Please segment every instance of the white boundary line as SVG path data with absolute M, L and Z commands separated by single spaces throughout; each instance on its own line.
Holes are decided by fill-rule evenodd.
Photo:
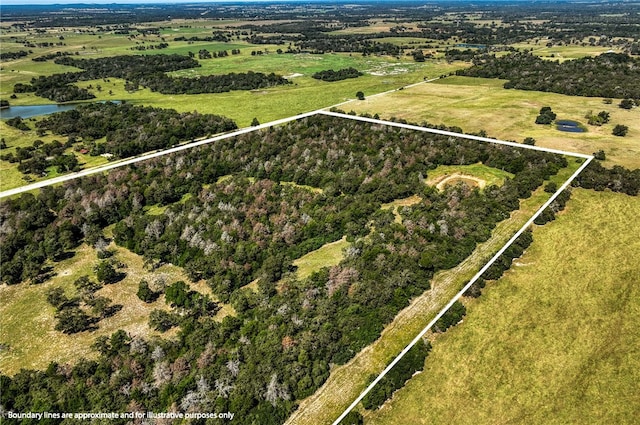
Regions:
M 413 125 L 394 122 L 345 114 L 323 110 L 319 110 L 318 113 L 337 117 L 344 118 L 377 124 L 437 134 L 491 143 L 504 145 L 512 147 L 527 149 L 546 152 L 577 157 L 587 159 L 593 156 L 584 154 L 554 149 L 536 146 L 490 138 L 442 130 Z
M 0 199 L 9 196 L 94 174 L 192 148 L 263 129 L 319 114 L 388 126 L 407 129 L 484 142 L 497 144 L 582 158 L 587 160 L 574 173 L 536 212 L 460 291 L 448 302 L 432 320 L 399 354 L 332 424 L 337 425 L 426 333 L 466 291 L 504 252 L 533 222 L 584 169 L 592 160 L 593 156 L 584 154 L 529 145 L 495 139 L 400 123 L 333 112 L 321 109 L 277 120 L 267 123 L 252 127 L 247 127 L 233 132 L 136 157 L 58 177 L 0 192 Z M 430 80 L 403 87 L 410 87 L 434 80 Z M 353 100 L 349 100 L 334 106 L 340 106 Z M 395 89 L 388 91 L 375 96 L 399 90 Z
M 457 137 L 529 149 L 555 153 L 587 159 L 563 184 L 506 243 L 439 312 L 432 320 L 393 360 L 332 424 L 338 425 L 346 416 L 400 360 L 426 333 L 469 288 L 508 248 L 534 221 L 585 168 L 593 160 L 593 156 L 577 153 L 544 148 L 528 145 L 485 138 L 477 136 L 465 135 L 439 130 L 397 123 L 388 123 L 378 120 L 359 117 L 347 116 L 354 119 L 379 124 L 388 124 L 393 126 L 445 135 L 449 135 Z M 325 114 L 335 116 L 344 117 L 344 115 L 330 112 L 321 112 Z
M 314 111 L 289 117 L 252 127 L 248 127 L 228 133 L 190 143 L 130 158 L 70 174 L 60 176 L 0 192 L 0 199 L 32 190 L 64 182 L 72 180 L 77 178 L 107 171 L 124 166 L 192 148 L 248 133 L 282 124 L 315 115 L 319 111 Z

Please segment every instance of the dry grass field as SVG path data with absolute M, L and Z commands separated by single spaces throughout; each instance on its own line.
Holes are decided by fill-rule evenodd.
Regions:
M 604 166 L 621 165 L 631 169 L 640 168 L 640 109 L 625 110 L 618 107 L 619 100 L 614 100 L 612 104 L 604 104 L 602 98 L 590 98 L 531 91 L 507 90 L 502 87 L 505 81 L 455 76 L 416 86 L 382 96 L 351 103 L 346 109 L 352 109 L 359 113 L 378 113 L 384 119 L 395 117 L 418 123 L 426 121 L 432 124 L 442 124 L 461 127 L 465 132 L 486 131 L 490 137 L 521 142 L 525 137 L 533 137 L 539 146 L 589 154 L 603 149 L 607 156 Z M 601 111 L 608 111 L 611 116 L 610 122 L 600 127 L 589 125 L 587 133 L 572 133 L 557 131 L 554 126 L 534 124 L 536 118 L 542 106 L 550 106 L 560 119 L 574 120 L 586 124 L 585 115 L 590 111 L 596 114 Z M 630 127 L 626 137 L 617 137 L 610 134 L 617 123 Z
M 640 211 L 640 198 L 607 192 L 603 193 L 576 189 L 564 212 L 553 222 L 534 229 L 534 242 L 526 252 L 499 281 L 489 284 L 480 298 L 466 301 L 468 312 L 464 322 L 436 339 L 423 372 L 413 378 L 380 410 L 366 415 L 365 424 L 507 423 L 550 424 L 585 423 L 636 423 L 640 410 L 637 384 L 640 380 L 640 330 L 636 324 L 640 321 L 640 240 L 640 221 L 629 219 Z
M 0 351 L 0 372 L 11 375 L 22 369 L 45 369 L 52 360 L 61 363 L 72 363 L 79 358 L 92 358 L 98 354 L 90 347 L 98 336 L 111 334 L 122 328 L 132 336 L 151 337 L 162 335 L 148 327 L 148 319 L 151 311 L 158 308 L 168 309 L 163 297 L 148 305 L 137 297 L 138 284 L 143 278 L 150 282 L 162 276 L 168 284 L 181 280 L 189 282 L 180 267 L 165 265 L 152 272 L 144 269 L 142 257 L 112 244 L 111 248 L 116 251 L 115 257 L 128 267 L 122 270 L 128 274 L 122 281 L 102 288 L 95 294 L 113 299 L 113 304 L 120 304 L 124 307 L 113 316 L 99 321 L 97 330 L 68 335 L 55 330 L 55 309 L 46 302 L 46 289 L 62 286 L 70 297 L 76 291 L 72 283 L 81 276 L 88 275 L 95 281 L 93 266 L 99 262 L 94 249 L 82 244 L 74 257 L 55 264 L 56 276 L 40 285 L 30 285 L 26 283 L 10 286 L 0 285 L 0 343 L 9 347 Z M 191 285 L 192 289 L 212 295 L 210 289 L 203 280 Z M 224 305 L 217 315 L 221 319 L 224 315 L 234 314 L 232 306 Z M 164 335 L 171 335 L 170 331 Z

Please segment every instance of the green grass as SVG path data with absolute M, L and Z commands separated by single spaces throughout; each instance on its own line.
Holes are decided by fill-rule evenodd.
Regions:
M 35 140 L 40 140 L 47 143 L 57 140 L 62 143 L 66 142 L 67 137 L 48 133 L 43 136 L 38 136 L 35 130 L 27 131 L 21 131 L 12 127 L 7 125 L 4 121 L 0 121 L 0 133 L 5 140 L 8 147 L 0 152 L 3 155 L 11 153 L 15 153 L 17 147 L 24 147 L 31 146 Z M 7 161 L 0 160 L 0 191 L 6 190 L 24 185 L 29 182 L 25 179 L 25 175 L 17 169 L 17 163 L 11 163 Z M 77 157 L 82 168 L 88 168 L 104 164 L 109 161 L 102 156 L 92 156 L 74 151 L 72 147 L 65 151 L 66 154 L 73 154 Z M 58 175 L 56 167 L 49 167 L 47 176 L 39 176 L 29 175 L 30 181 L 39 181 L 54 177 Z M 38 119 L 36 118 L 27 119 L 28 125 L 33 129 Z
M 425 121 L 430 123 L 461 127 L 465 132 L 478 132 L 484 129 L 490 137 L 521 142 L 525 137 L 533 137 L 539 146 L 589 154 L 602 149 L 607 154 L 606 166 L 621 165 L 631 169 L 640 168 L 640 109 L 624 110 L 617 107 L 618 99 L 609 105 L 603 103 L 603 99 L 572 96 L 541 92 L 504 89 L 502 80 L 461 77 L 456 76 L 438 80 L 432 83 L 422 84 L 400 91 L 354 103 L 351 107 L 358 113 L 379 113 L 382 118 L 396 117 L 419 123 Z M 585 115 L 591 111 L 596 114 L 601 111 L 610 112 L 610 122 L 600 127 L 589 125 L 587 133 L 570 133 L 557 131 L 554 126 L 535 124 L 535 119 L 542 106 L 551 106 L 558 118 L 585 122 Z M 616 124 L 628 125 L 630 131 L 626 137 L 617 137 L 610 134 Z
M 95 280 L 93 266 L 98 263 L 95 250 L 84 245 L 77 250 L 75 257 L 55 264 L 56 276 L 40 285 L 29 285 L 25 283 L 11 286 L 4 285 L 0 286 L 0 343 L 10 346 L 8 350 L 0 352 L 0 372 L 11 375 L 23 368 L 34 369 L 45 369 L 51 361 L 63 363 L 73 363 L 79 358 L 93 358 L 98 354 L 90 347 L 98 336 L 111 334 L 121 328 L 131 334 L 147 337 L 162 335 L 148 327 L 148 318 L 151 311 L 157 308 L 167 308 L 163 297 L 148 305 L 137 298 L 136 294 L 141 278 L 151 282 L 159 275 L 165 275 L 169 284 L 178 280 L 189 281 L 178 266 L 165 265 L 152 272 L 144 270 L 142 257 L 120 247 L 111 246 L 117 250 L 116 258 L 127 265 L 125 279 L 113 285 L 106 285 L 96 293 L 111 298 L 114 304 L 122 304 L 123 308 L 113 316 L 98 322 L 99 329 L 93 332 L 87 331 L 72 335 L 67 335 L 55 330 L 55 309 L 46 302 L 46 290 L 51 287 L 63 286 L 69 296 L 75 293 L 73 282 L 82 275 L 89 275 Z M 223 304 L 216 317 L 220 321 L 225 315 L 236 314 L 230 305 Z M 210 289 L 203 280 L 191 285 L 194 290 L 211 295 Z M 170 331 L 163 336 L 172 336 L 175 332 Z
M 308 253 L 292 262 L 297 267 L 296 274 L 298 279 L 305 279 L 315 272 L 324 267 L 330 267 L 338 264 L 344 257 L 343 250 L 348 247 L 350 244 L 344 236 L 342 239 L 331 243 L 327 243 L 318 249 Z
M 398 199 L 391 202 L 387 203 L 381 205 L 381 209 L 386 210 L 388 209 L 391 210 L 394 216 L 394 221 L 397 223 L 402 223 L 402 216 L 398 210 L 403 207 L 414 205 L 420 202 L 422 198 L 414 194 L 413 196 L 401 199 Z
M 464 322 L 436 339 L 424 371 L 413 378 L 380 411 L 367 415 L 366 424 L 499 423 L 561 424 L 572 423 L 636 423 L 640 409 L 637 387 L 640 377 L 640 292 L 638 285 L 640 244 L 640 222 L 631 219 L 640 209 L 640 198 L 576 189 L 564 212 L 553 222 L 534 229 L 534 243 L 499 282 L 489 284 L 479 299 L 467 302 L 468 312 Z
M 546 45 L 549 40 L 543 38 L 537 43 L 531 40 L 527 42 L 514 44 L 513 46 L 522 50 L 528 50 L 533 48 L 532 53 L 546 59 L 563 61 L 568 60 L 581 58 L 587 56 L 595 56 L 612 50 L 618 53 L 622 53 L 622 49 L 618 47 L 604 46 L 592 46 L 588 45 L 584 46 L 578 45 L 568 45 L 547 47 Z
M 157 204 L 147 207 L 145 207 L 145 211 L 147 215 L 161 215 L 165 212 L 169 205 L 162 205 Z M 182 196 L 182 198 L 176 203 L 184 203 L 188 200 L 194 196 L 190 193 L 188 193 Z
M 432 288 L 415 299 L 388 324 L 379 339 L 364 349 L 345 365 L 333 368 L 330 376 L 323 386 L 308 398 L 302 401 L 297 411 L 287 420 L 286 424 L 309 424 L 332 423 L 367 386 L 369 376 L 379 374 L 390 361 L 411 341 L 438 312 L 468 281 L 512 236 L 550 196 L 540 187 L 527 199 L 521 201 L 519 210 L 512 213 L 510 218 L 499 223 L 494 230 L 490 239 L 478 245 L 472 254 L 460 264 L 452 269 L 438 272 L 431 281 Z M 565 182 L 581 164 L 569 159 L 569 165 L 549 180 L 557 182 Z
M 514 174 L 478 163 L 469 165 L 441 165 L 434 169 L 427 172 L 425 183 L 432 185 L 438 185 L 438 188 L 450 181 L 455 180 L 465 180 L 473 185 L 477 185 L 481 188 L 492 185 L 501 186 L 507 178 L 513 178 Z

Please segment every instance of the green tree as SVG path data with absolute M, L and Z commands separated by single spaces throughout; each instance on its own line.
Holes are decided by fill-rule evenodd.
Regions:
M 260 123 L 256 117 L 254 117 L 251 123 L 251 126 L 256 126 L 260 125 Z
M 164 332 L 170 329 L 175 326 L 179 323 L 178 317 L 174 314 L 163 310 L 156 309 L 151 312 L 149 320 L 149 326 L 159 331 Z
M 143 279 L 140 281 L 139 286 L 137 293 L 138 298 L 147 303 L 151 303 L 155 301 L 159 297 L 159 293 L 155 292 L 151 290 L 147 281 Z
M 623 109 L 632 109 L 634 105 L 634 101 L 631 99 L 627 99 L 623 99 L 619 104 L 619 107 Z
M 48 303 L 50 304 L 58 310 L 63 308 L 71 303 L 71 299 L 66 296 L 63 287 L 54 287 L 48 289 L 46 293 L 46 298 Z
M 359 100 L 364 100 L 365 98 L 365 96 L 363 92 L 362 91 L 358 91 L 356 94 L 356 98 Z
M 364 423 L 363 415 L 356 411 L 352 410 L 344 417 L 340 423 L 340 425 L 363 425 Z
M 72 334 L 86 330 L 90 327 L 91 323 L 90 317 L 86 314 L 78 307 L 70 307 L 60 311 L 55 315 L 59 322 L 55 325 L 55 329 L 67 334 Z
M 612 132 L 613 135 L 617 136 L 622 137 L 626 136 L 628 132 L 628 128 L 627 126 L 618 124 L 618 125 L 615 126 Z
M 118 282 L 124 278 L 124 273 L 120 273 L 116 271 L 112 264 L 108 261 L 101 261 L 95 268 L 96 277 L 101 283 L 110 284 Z
M 556 183 L 554 182 L 550 182 L 546 184 L 544 188 L 544 191 L 548 193 L 554 193 L 557 191 L 558 187 Z

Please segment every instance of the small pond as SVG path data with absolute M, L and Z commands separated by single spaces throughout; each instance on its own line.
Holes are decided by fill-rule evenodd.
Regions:
M 585 128 L 581 126 L 581 124 L 575 121 L 569 120 L 556 120 L 556 126 L 557 130 L 565 132 L 579 133 L 586 132 Z
M 28 118 L 66 111 L 74 109 L 78 106 L 87 103 L 76 103 L 74 104 L 44 104 L 38 105 L 16 106 L 11 106 L 7 108 L 0 109 L 0 118 L 4 119 L 8 119 L 20 116 L 22 118 Z M 122 103 L 119 101 L 111 101 L 114 103 Z

